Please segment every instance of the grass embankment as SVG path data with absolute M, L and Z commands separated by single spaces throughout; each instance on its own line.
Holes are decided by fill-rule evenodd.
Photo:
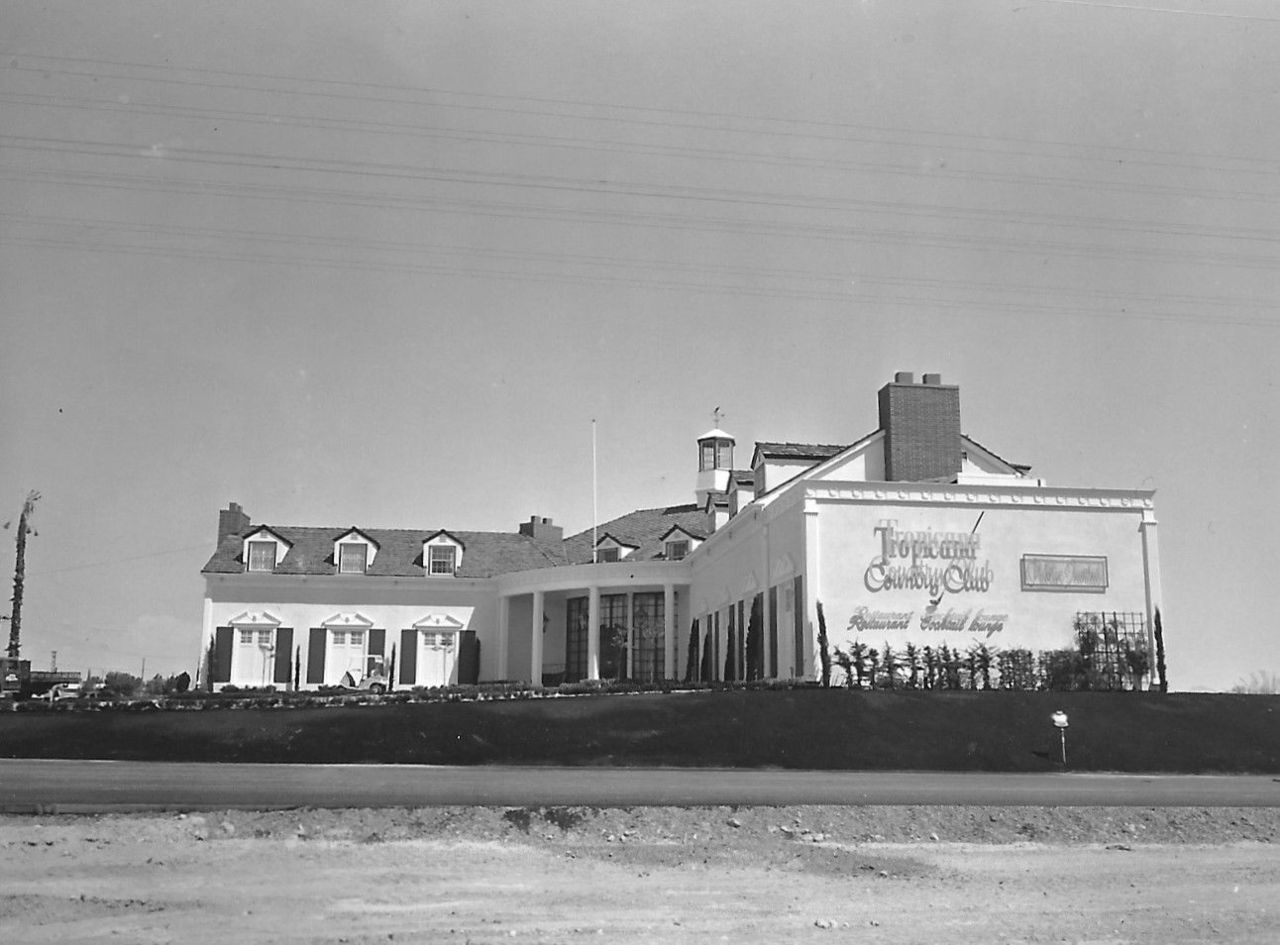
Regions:
M 0 757 L 242 762 L 609 765 L 618 766 L 702 766 L 1036 772 L 1058 769 L 1059 738 L 1048 717 L 1057 708 L 1069 713 L 1068 762 L 1073 771 L 1280 773 L 1280 697 L 1214 694 L 881 692 L 806 689 L 787 691 L 612 695 L 502 702 L 420 703 L 324 708 L 130 712 L 0 713 Z

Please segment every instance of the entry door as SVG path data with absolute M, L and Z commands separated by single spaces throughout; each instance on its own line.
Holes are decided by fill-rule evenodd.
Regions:
M 274 660 L 273 630 L 264 628 L 237 628 L 237 641 L 233 662 L 231 684 L 244 687 L 261 687 L 271 685 L 272 681 Z
M 420 631 L 417 664 L 417 685 L 427 687 L 451 685 L 456 679 L 456 668 L 458 655 L 457 636 L 456 632 Z
M 350 673 L 353 682 L 359 683 L 363 678 L 365 670 L 365 648 L 366 632 L 362 629 L 353 630 L 345 629 L 331 629 L 328 634 L 328 649 L 325 666 L 325 680 L 327 685 L 340 685 L 346 673 Z

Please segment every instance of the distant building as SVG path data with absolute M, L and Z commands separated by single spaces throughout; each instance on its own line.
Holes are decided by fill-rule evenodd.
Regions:
M 235 502 L 219 513 L 218 548 L 205 567 L 204 644 L 207 679 L 215 686 L 315 687 L 379 678 L 398 688 L 483 680 L 569 681 L 602 678 L 817 678 L 817 605 L 821 601 L 831 645 L 967 647 L 974 643 L 1037 650 L 1068 646 L 1083 619 L 1151 652 L 1152 617 L 1162 598 L 1153 491 L 1051 487 L 961 432 L 959 390 L 926 373 L 920 382 L 902 372 L 879 391 L 879 428 L 847 445 L 756 442 L 748 468 L 735 468 L 736 439 L 718 427 L 698 437 L 694 503 L 638 510 L 566 538 L 552 520 L 535 516 L 512 532 L 255 524 Z

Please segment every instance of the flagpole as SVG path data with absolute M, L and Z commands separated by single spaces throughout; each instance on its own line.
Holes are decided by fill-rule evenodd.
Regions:
M 598 512 L 598 493 L 597 460 L 596 420 L 592 417 L 592 484 L 593 504 L 592 527 L 592 563 L 596 562 L 596 552 Z

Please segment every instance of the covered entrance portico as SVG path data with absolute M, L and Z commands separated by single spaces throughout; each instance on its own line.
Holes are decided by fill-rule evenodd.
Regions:
M 679 677 L 680 627 L 688 623 L 689 573 L 684 562 L 653 561 L 632 563 L 622 562 L 568 566 L 499 577 L 497 675 L 503 679 L 530 681 L 534 683 L 625 678 L 652 681 Z

